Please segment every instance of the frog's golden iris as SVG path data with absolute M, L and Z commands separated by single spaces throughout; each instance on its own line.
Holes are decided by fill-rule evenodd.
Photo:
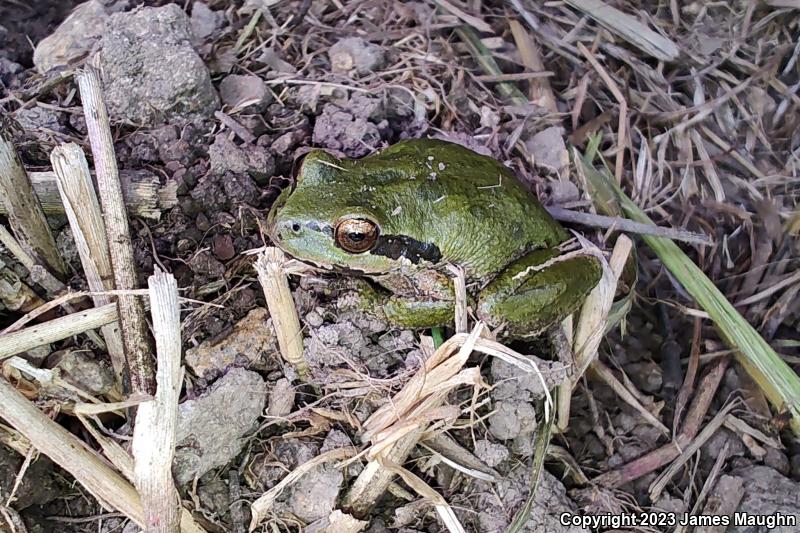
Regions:
M 370 220 L 363 218 L 345 218 L 338 222 L 335 229 L 335 239 L 337 244 L 346 251 L 352 253 L 363 253 L 372 249 L 377 241 L 379 233 L 379 229 L 376 223 Z

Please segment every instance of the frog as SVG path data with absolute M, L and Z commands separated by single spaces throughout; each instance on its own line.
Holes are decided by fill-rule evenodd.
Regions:
M 454 321 L 455 298 L 452 266 L 463 271 L 472 314 L 506 338 L 533 339 L 575 312 L 602 276 L 602 264 L 594 254 L 563 253 L 560 248 L 571 237 L 504 163 L 450 141 L 423 138 L 404 140 L 360 159 L 340 158 L 322 149 L 313 149 L 295 163 L 294 180 L 275 200 L 266 219 L 271 242 L 293 258 L 320 269 L 358 277 L 375 289 L 363 296 L 372 312 L 394 326 L 411 329 L 447 326 Z

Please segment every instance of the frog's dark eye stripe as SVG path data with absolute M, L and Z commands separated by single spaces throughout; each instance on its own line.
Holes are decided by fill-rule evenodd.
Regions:
M 362 253 L 368 251 L 373 247 L 377 240 L 379 235 L 379 228 L 375 223 L 367 219 L 361 218 L 353 218 L 340 221 L 337 225 L 335 231 L 335 238 L 336 244 L 346 251 L 352 253 Z

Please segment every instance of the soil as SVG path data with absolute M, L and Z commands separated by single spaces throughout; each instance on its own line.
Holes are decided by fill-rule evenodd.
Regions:
M 428 136 L 454 141 L 507 162 L 540 198 L 573 209 L 589 209 L 584 180 L 576 178 L 566 140 L 585 149 L 577 127 L 596 119 L 596 131 L 606 126 L 602 81 L 549 51 L 545 59 L 565 117 L 585 75 L 589 96 L 570 121 L 544 108 L 504 100 L 451 30 L 464 22 L 430 2 L 313 2 L 285 0 L 261 16 L 251 33 L 252 5 L 209 0 L 171 5 L 168 28 L 179 27 L 182 64 L 200 72 L 147 72 L 149 85 L 181 78 L 181 93 L 115 91 L 120 110 L 135 109 L 138 116 L 112 113 L 117 160 L 122 171 L 146 171 L 177 190 L 177 204 L 164 210 L 158 220 L 130 218 L 140 285 L 159 267 L 175 275 L 183 297 L 210 305 L 188 305 L 182 315 L 186 380 L 182 396 L 178 454 L 174 469 L 182 500 L 209 531 L 243 531 L 249 521 L 249 504 L 302 464 L 329 450 L 360 445 L 360 425 L 417 371 L 426 356 L 419 332 L 397 330 L 360 310 L 351 281 L 331 276 L 305 276 L 292 283 L 312 385 L 301 384 L 296 370 L 282 360 L 253 267 L 254 251 L 270 243 L 265 234 L 267 212 L 279 193 L 291 183 L 293 162 L 312 147 L 322 147 L 341 157 L 358 158 L 403 139 Z M 743 509 L 751 513 L 795 512 L 800 475 L 800 443 L 789 435 L 741 366 L 733 364 L 726 371 L 706 423 L 727 398 L 742 397 L 747 407 L 734 412 L 777 447 L 740 431 L 720 429 L 654 502 L 649 494 L 656 471 L 612 489 L 587 482 L 669 442 L 601 380 L 586 380 L 575 390 L 567 430 L 555 438 L 525 531 L 584 530 L 558 523 L 560 513 L 635 512 L 643 509 L 688 512 L 722 448 L 727 452 L 723 480 L 744 479 Z M 436 489 L 452 506 L 467 531 L 505 531 L 530 494 L 528 481 L 542 415 L 537 409 L 542 384 L 533 376 L 520 378 L 508 364 L 472 356 L 491 389 L 477 413 L 481 421 L 448 433 L 500 479 L 491 482 L 461 473 L 426 446 L 417 448 L 405 465 Z M 702 194 L 679 196 L 677 189 L 646 196 L 641 182 L 637 200 L 647 199 L 660 224 L 687 227 L 726 243 L 724 253 L 692 248 L 691 255 L 736 302 L 760 291 L 797 267 L 797 229 L 783 231 L 796 220 L 796 181 L 787 180 L 757 202 L 746 194 L 739 159 L 720 169 L 728 200 L 715 202 L 711 189 L 687 178 L 681 186 L 705 187 Z M 692 342 L 694 301 L 639 240 L 639 283 L 625 291 L 637 294 L 622 331 L 614 327 L 601 346 L 602 360 L 640 395 L 648 410 L 669 427 L 691 347 L 716 356 L 726 348 L 708 321 L 699 326 L 700 342 Z M 35 70 L 32 46 L 52 33 L 78 2 L 0 3 L 0 112 L 17 122 L 12 137 L 28 170 L 49 170 L 49 151 L 60 142 L 76 142 L 90 152 L 75 83 L 42 83 L 85 62 L 86 55 L 45 75 Z M 108 511 L 43 454 L 25 468 L 20 454 L 0 443 L 0 512 L 12 490 L 16 497 L 11 506 L 30 531 L 137 531 L 122 515 Z M 261 528 L 291 530 L 329 519 L 364 464 L 357 460 L 340 469 L 327 463 L 313 468 L 278 497 Z M 64 380 L 99 397 L 110 392 L 106 355 L 84 335 L 23 355 L 38 366 L 61 369 Z M 366 531 L 445 531 L 433 506 L 400 482 L 379 501 Z M 781 353 L 797 363 L 797 283 L 741 311 L 770 341 L 782 338 Z M 520 18 L 500 2 L 487 2 L 482 13 L 499 34 L 486 40 L 507 72 L 521 72 L 525 65 L 500 14 Z M 771 123 L 769 151 L 755 133 L 735 146 L 744 154 L 789 153 L 797 133 Z M 50 216 L 63 257 L 70 264 L 69 288 L 87 289 L 65 216 Z M 742 93 L 750 106 L 774 114 L 781 101 L 767 88 Z M 728 45 L 725 35 L 690 41 L 712 64 Z M 77 398 L 28 383 L 41 406 L 68 405 Z M 143 64 L 157 70 L 158 45 L 148 60 L 135 59 L 105 74 L 124 77 Z M 0 248 L 0 269 L 29 283 L 29 273 Z M 602 50 L 605 65 L 638 51 L 622 41 Z M 105 1 L 109 14 L 122 26 L 134 3 Z M 664 76 L 650 57 L 626 61 L 656 80 Z M 95 447 L 76 418 L 61 413 L 56 420 Z M 131 426 L 111 419 L 102 421 L 125 443 Z M 459 388 L 449 403 L 468 406 L 473 392 Z M 13 323 L 21 314 L 1 306 L 0 327 Z M 765 154 L 759 170 L 769 176 L 781 174 Z M 603 243 L 603 231 L 575 226 L 590 239 Z M 773 493 L 764 499 L 746 492 L 748 482 Z M 523 353 L 542 354 L 542 343 L 513 346 Z M 111 40 L 123 50 L 130 36 L 120 29 Z M 691 106 L 693 90 L 687 77 L 683 104 Z M 718 148 L 707 157 L 721 162 L 729 153 Z M 781 263 L 762 279 L 751 272 Z M 709 6 L 709 16 L 725 18 L 720 6 Z M 24 481 L 18 488 L 8 481 L 21 472 Z M 135 27 L 150 28 L 145 11 Z M 796 121 L 797 103 L 785 115 Z M 457 3 L 467 11 L 481 2 Z M 798 18 L 785 14 L 796 32 Z M 170 2 L 142 2 L 153 8 Z M 798 81 L 793 70 L 784 82 Z M 523 158 L 514 145 L 527 147 Z

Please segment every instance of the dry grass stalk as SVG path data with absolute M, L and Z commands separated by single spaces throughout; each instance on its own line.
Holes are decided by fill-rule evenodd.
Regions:
M 601 78 L 619 105 L 619 114 L 617 134 L 617 141 L 615 171 L 614 175 L 616 179 L 617 183 L 621 183 L 622 179 L 625 151 L 628 140 L 628 119 L 627 114 L 628 106 L 627 101 L 618 87 L 606 70 L 591 51 L 586 48 L 582 43 L 578 43 L 577 47 Z
M 675 228 L 645 224 L 620 217 L 607 216 L 564 209 L 556 206 L 547 206 L 547 210 L 556 220 L 593 227 L 605 229 L 612 229 L 622 232 L 665 237 L 673 240 L 709 246 L 713 244 L 713 240 L 705 234 L 692 232 L 681 228 Z
M 678 435 L 670 442 L 614 470 L 605 473 L 593 479 L 593 483 L 610 488 L 616 488 L 656 470 L 669 463 L 679 456 L 699 432 L 700 426 L 711 404 L 713 398 L 721 381 L 728 364 L 728 359 L 724 358 L 718 360 L 701 379 L 697 387 L 698 392 L 694 397 L 686 416 L 684 425 Z
M 501 476 L 497 471 L 487 465 L 471 452 L 462 446 L 454 439 L 446 433 L 437 432 L 431 435 L 426 434 L 423 438 L 422 445 L 440 456 L 441 460 L 449 465 L 453 468 L 475 478 L 491 482 L 497 481 Z
M 320 533 L 358 533 L 368 527 L 369 523 L 368 521 L 359 520 L 337 509 L 332 512 L 325 520 L 325 524 L 321 525 L 321 528 L 314 530 Z
M 145 529 L 148 533 L 171 533 L 179 531 L 180 501 L 173 481 L 171 468 L 176 444 L 177 412 L 182 376 L 180 361 L 181 357 L 180 313 L 177 284 L 173 275 L 158 271 L 148 280 L 153 328 L 156 345 L 157 370 L 156 377 L 156 392 L 153 400 L 140 405 L 137 412 L 132 445 L 134 460 L 134 482 L 141 495 L 144 509 Z
M 330 450 L 319 455 L 300 465 L 293 470 L 276 485 L 251 504 L 251 513 L 252 517 L 250 522 L 249 531 L 254 531 L 265 518 L 275 500 L 286 488 L 290 486 L 311 470 L 318 466 L 328 462 L 341 461 L 348 459 L 356 455 L 357 451 L 354 447 L 343 447 Z
M 52 297 L 67 290 L 66 285 L 59 280 L 44 267 L 36 262 L 23 248 L 4 226 L 0 224 L 0 243 L 24 266 L 29 270 L 31 279 L 44 288 L 48 295 Z M 4 329 L 0 334 L 12 331 L 22 326 L 17 326 L 24 318 L 37 313 L 45 313 L 44 309 L 52 302 L 43 304 L 10 326 Z M 105 345 L 104 340 L 92 329 L 85 333 L 101 350 Z M 76 312 L 76 308 L 65 300 L 57 304 L 70 313 Z
M 511 19 L 508 23 L 523 62 L 530 73 L 539 73 L 547 71 L 540 51 L 533 39 L 519 21 Z M 539 106 L 553 113 L 558 113 L 555 97 L 548 79 L 545 77 L 538 79 L 532 79 L 529 83 L 529 89 L 528 96 L 530 101 Z
M 69 473 L 105 507 L 119 511 L 141 526 L 143 522 L 143 511 L 139 497 L 134 487 L 110 467 L 85 445 L 82 441 L 46 416 L 33 404 L 16 391 L 13 386 L 4 379 L 0 379 L 0 416 L 4 419 L 17 431 L 26 437 L 36 449 L 47 456 Z
M 663 471 L 653 483 L 649 486 L 649 494 L 652 501 L 657 501 L 669 482 L 695 454 L 700 448 L 723 424 L 727 415 L 739 402 L 733 401 L 718 411 L 712 419 L 688 445 L 682 449 L 680 454 L 665 471 Z
M 613 373 L 611 369 L 599 360 L 594 360 L 590 366 L 588 372 L 594 377 L 602 381 L 607 385 L 626 403 L 635 409 L 646 421 L 657 429 L 666 436 L 670 435 L 670 430 L 651 412 L 643 405 L 638 397 L 631 392 L 625 384 L 619 381 Z
M 406 484 L 412 488 L 418 494 L 427 500 L 433 503 L 440 518 L 449 531 L 453 533 L 464 533 L 465 531 L 452 509 L 443 497 L 423 480 L 411 472 L 397 464 L 386 461 L 381 461 L 382 466 L 389 471 L 400 476 Z
M 464 270 L 456 265 L 448 264 L 447 267 L 451 274 L 454 286 L 454 291 L 456 295 L 463 295 L 463 297 L 456 297 L 454 309 L 454 319 L 455 331 L 458 333 L 466 333 L 468 326 L 468 316 L 466 292 L 466 280 Z
M 94 425 L 84 416 L 78 414 L 77 417 L 100 446 L 105 456 L 128 481 L 133 481 L 135 476 L 134 471 L 134 461 L 130 454 L 115 441 L 111 439 L 104 433 L 96 429 Z M 180 531 L 183 533 L 205 533 L 205 529 L 196 523 L 190 512 L 188 510 L 181 508 L 180 523 Z
M 55 240 L 46 220 L 44 213 L 33 191 L 32 184 L 12 143 L 6 138 L 6 134 L 0 130 L 0 201 L 4 204 L 9 222 L 20 243 L 29 255 L 62 277 L 66 272 L 66 267 L 55 245 Z
M 156 176 L 124 171 L 120 173 L 124 201 L 129 215 L 155 220 L 160 219 L 161 212 L 177 204 L 177 188 L 175 182 L 169 182 L 163 187 Z M 46 215 L 63 214 L 64 210 L 57 186 L 55 173 L 50 171 L 41 171 L 37 172 L 27 172 L 32 183 L 34 192 Z M 0 201 L 0 215 L 6 215 L 7 211 L 4 204 Z
M 63 207 L 71 227 L 77 250 L 80 257 L 87 283 L 91 291 L 99 292 L 114 289 L 112 270 L 102 213 L 97 199 L 86 159 L 82 149 L 76 145 L 71 143 L 55 147 L 51 154 L 51 161 Z M 125 371 L 125 357 L 122 339 L 117 322 L 102 326 L 101 330 L 117 377 L 118 383 L 122 383 L 122 377 Z M 104 294 L 97 294 L 92 298 L 96 308 L 112 303 L 112 298 Z
M 93 154 L 100 200 L 102 205 L 108 244 L 113 269 L 115 286 L 118 290 L 136 289 L 138 284 L 129 228 L 106 106 L 104 101 L 97 71 L 89 65 L 76 76 L 83 105 L 88 135 Z M 155 375 L 153 367 L 144 306 L 142 300 L 136 296 L 123 294 L 118 296 L 119 319 L 126 355 L 132 390 L 138 393 L 153 394 L 155 385 Z
M 308 381 L 310 377 L 309 370 L 303 355 L 303 341 L 300 324 L 283 265 L 285 257 L 282 251 L 275 247 L 268 247 L 262 251 L 254 265 L 266 299 L 273 325 L 275 329 L 279 347 L 283 358 L 294 367 L 303 381 Z
M 678 58 L 679 50 L 676 44 L 669 39 L 655 32 L 631 16 L 624 13 L 600 0 L 567 0 L 568 4 L 582 11 L 600 24 L 609 31 L 621 37 L 651 56 L 661 61 L 673 61 Z
M 0 360 L 1 360 L 36 347 L 54 342 L 112 323 L 118 319 L 118 313 L 116 303 L 81 311 L 26 328 L 0 335 Z

